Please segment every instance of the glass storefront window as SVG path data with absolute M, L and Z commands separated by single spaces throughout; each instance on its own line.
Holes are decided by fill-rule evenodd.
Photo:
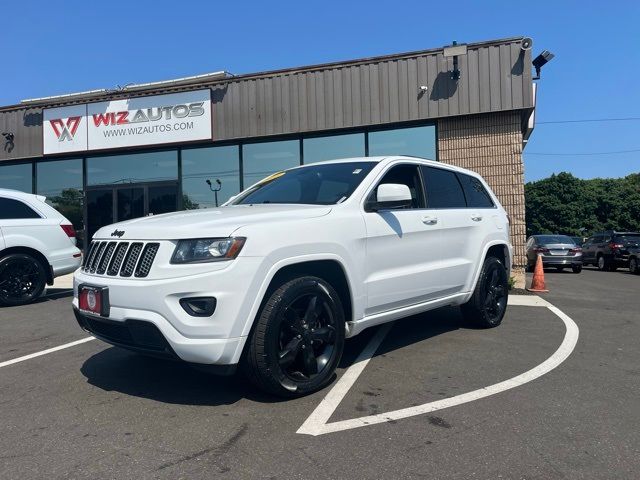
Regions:
M 182 150 L 182 174 L 183 208 L 191 209 L 215 207 L 215 194 L 210 189 L 205 180 L 210 180 L 214 188 L 218 187 L 216 180 L 220 180 L 221 185 L 218 194 L 218 205 L 223 204 L 232 196 L 237 194 L 240 190 L 239 171 L 239 146 L 227 146 L 187 149 Z
M 136 183 L 169 180 L 177 180 L 178 173 L 177 150 L 168 151 L 93 157 L 87 159 L 87 186 L 97 185 Z
M 347 134 L 331 136 L 307 138 L 303 139 L 303 158 L 305 164 L 328 160 L 353 157 L 361 157 L 365 155 L 365 140 L 364 133 L 356 133 L 354 134 Z
M 30 193 L 32 193 L 32 163 L 23 163 L 25 164 L 5 165 L 0 165 L 0 188 L 12 189 Z
M 244 189 L 275 172 L 300 165 L 299 144 L 299 140 L 289 140 L 287 141 L 278 141 L 247 144 L 243 145 L 243 169 Z
M 433 160 L 436 160 L 436 141 L 435 126 L 421 126 L 417 127 L 413 127 L 379 131 L 374 131 L 369 133 L 369 156 L 390 155 L 408 155 L 417 156 Z
M 73 223 L 79 241 L 77 245 L 82 245 L 83 223 L 83 192 L 82 159 L 69 159 L 36 163 L 37 187 L 37 193 L 47 197 L 47 202 Z

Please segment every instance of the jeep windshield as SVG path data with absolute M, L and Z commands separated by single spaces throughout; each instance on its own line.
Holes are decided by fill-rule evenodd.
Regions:
M 229 205 L 252 204 L 303 204 L 330 205 L 340 203 L 347 199 L 376 164 L 375 162 L 366 162 L 357 162 L 331 163 L 305 166 L 275 173 L 261 181 L 239 195 L 239 197 L 230 202 Z

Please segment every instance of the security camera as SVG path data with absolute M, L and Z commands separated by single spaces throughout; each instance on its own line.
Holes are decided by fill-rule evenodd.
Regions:
M 422 85 L 419 87 L 419 91 L 422 92 L 427 92 L 428 90 L 428 86 L 424 85 Z
M 521 49 L 524 51 L 529 50 L 532 48 L 533 44 L 533 40 L 529 37 L 523 37 L 521 41 Z

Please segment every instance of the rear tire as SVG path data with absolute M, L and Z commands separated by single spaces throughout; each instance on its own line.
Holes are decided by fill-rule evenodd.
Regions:
M 24 305 L 32 302 L 41 296 L 46 284 L 46 274 L 44 266 L 35 258 L 27 254 L 17 253 L 15 254 L 10 254 L 0 259 L 0 306 L 11 306 Z
M 258 388 L 274 395 L 291 398 L 307 395 L 324 387 L 333 380 L 335 371 L 343 353 L 345 336 L 345 324 L 344 311 L 338 294 L 331 285 L 318 277 L 304 276 L 286 282 L 271 294 L 262 307 L 247 345 L 242 367 L 247 378 Z
M 577 274 L 581 273 L 582 269 L 582 265 L 575 265 L 571 267 L 573 268 L 572 269 L 573 273 Z
M 629 261 L 629 269 L 630 273 L 635 274 L 640 274 L 640 265 L 637 259 L 638 258 L 632 257 Z
M 501 322 L 506 311 L 508 296 L 508 281 L 507 272 L 504 266 L 500 260 L 494 257 L 487 257 L 484 262 L 481 272 L 472 296 L 469 301 L 461 306 L 461 311 L 464 319 L 469 323 L 482 328 L 490 328 L 498 326 Z

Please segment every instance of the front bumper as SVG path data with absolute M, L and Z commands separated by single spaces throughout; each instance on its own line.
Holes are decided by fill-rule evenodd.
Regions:
M 107 318 L 78 311 L 76 315 L 81 326 L 99 338 L 112 344 L 146 353 L 177 358 L 190 363 L 210 365 L 233 365 L 238 363 L 246 340 L 245 329 L 250 318 L 249 311 L 256 299 L 247 294 L 254 288 L 246 279 L 257 279 L 256 270 L 261 264 L 262 259 L 253 257 L 241 257 L 225 265 L 216 265 L 213 270 L 186 276 L 187 268 L 177 269 L 183 276 L 172 278 L 153 279 L 147 278 L 126 278 L 92 274 L 79 270 L 74 275 L 74 310 L 78 309 L 78 285 L 83 284 L 108 288 L 110 307 Z M 218 300 L 215 312 L 209 317 L 190 316 L 180 304 L 180 300 L 186 297 L 214 297 Z M 142 322 L 158 331 L 156 341 L 150 350 L 144 342 L 136 341 L 135 329 Z
M 104 318 L 84 314 L 74 307 L 74 314 L 80 327 L 97 338 L 107 343 L 133 351 L 156 357 L 174 360 L 182 360 L 177 354 L 159 329 L 152 323 L 139 320 L 114 321 Z M 232 375 L 236 369 L 236 363 L 226 365 L 207 365 L 209 372 L 221 375 Z

